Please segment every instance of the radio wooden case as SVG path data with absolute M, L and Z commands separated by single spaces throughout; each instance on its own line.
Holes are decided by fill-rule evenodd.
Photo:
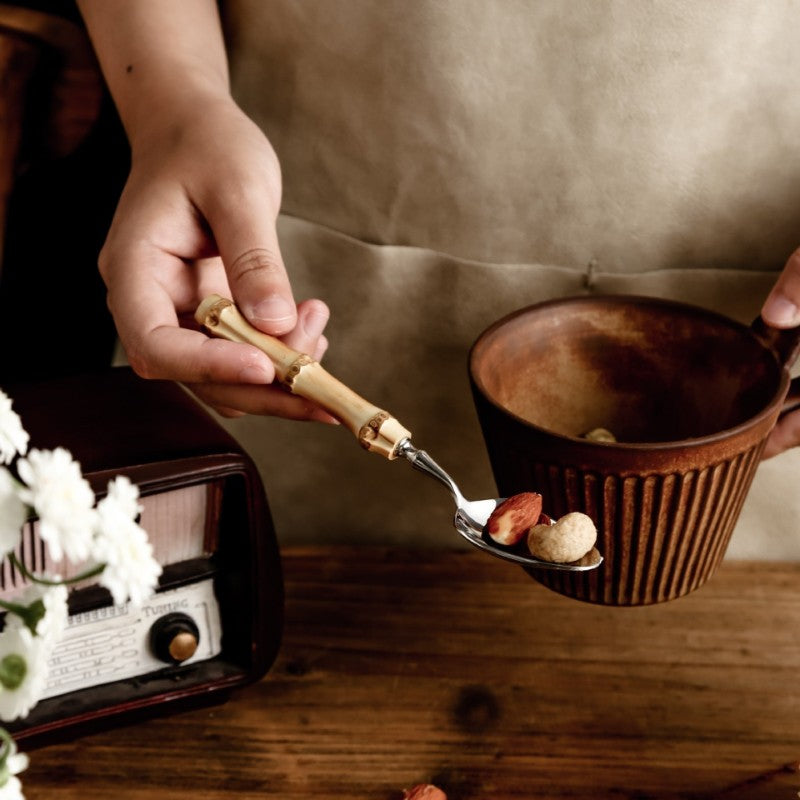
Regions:
M 97 585 L 80 585 L 70 593 L 68 628 L 52 659 L 47 694 L 26 718 L 8 726 L 28 748 L 68 733 L 73 735 L 140 715 L 161 713 L 224 699 L 229 691 L 257 680 L 267 672 L 279 650 L 283 613 L 283 588 L 278 549 L 264 489 L 254 464 L 238 443 L 178 384 L 144 380 L 125 367 L 49 381 L 3 385 L 31 438 L 30 447 L 70 449 L 99 499 L 115 475 L 125 475 L 140 488 L 143 509 L 141 519 L 163 571 L 156 596 L 140 609 L 114 605 L 108 592 Z M 26 526 L 18 555 L 33 572 L 52 567 L 34 520 Z M 12 597 L 23 584 L 7 561 L 0 570 L 0 593 Z

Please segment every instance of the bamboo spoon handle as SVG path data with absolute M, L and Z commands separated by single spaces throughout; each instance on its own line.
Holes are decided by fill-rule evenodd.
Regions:
M 307 355 L 293 350 L 281 341 L 254 328 L 241 314 L 232 301 L 216 294 L 202 300 L 195 313 L 195 319 L 214 335 L 233 341 L 251 344 L 263 351 L 273 361 L 278 379 L 289 391 L 316 403 L 342 422 L 355 436 L 364 449 L 376 452 L 391 460 L 397 457 L 398 446 L 405 440 L 410 439 L 411 434 L 390 414 L 365 400 L 329 373 L 316 361 Z

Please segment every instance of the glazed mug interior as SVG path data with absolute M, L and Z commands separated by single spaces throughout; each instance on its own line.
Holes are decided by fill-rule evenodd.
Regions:
M 531 490 L 542 492 L 546 510 L 556 517 L 577 509 L 592 516 L 598 528 L 598 546 L 606 561 L 597 571 L 575 574 L 530 570 L 533 578 L 570 597 L 612 605 L 641 605 L 673 599 L 702 586 L 721 560 L 768 437 L 778 417 L 790 386 L 788 366 L 797 353 L 797 332 L 772 338 L 756 325 L 749 327 L 704 309 L 660 299 L 624 296 L 594 296 L 551 301 L 525 308 L 495 323 L 478 337 L 470 353 L 469 370 L 473 395 L 499 493 L 504 496 Z M 590 442 L 584 435 L 599 426 L 612 432 L 617 443 Z

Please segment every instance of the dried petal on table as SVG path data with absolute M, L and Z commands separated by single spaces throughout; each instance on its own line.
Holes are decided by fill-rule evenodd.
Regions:
M 419 784 L 404 792 L 404 800 L 448 800 L 444 792 L 432 784 Z

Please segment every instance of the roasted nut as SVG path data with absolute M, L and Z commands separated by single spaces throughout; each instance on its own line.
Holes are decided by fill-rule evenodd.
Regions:
M 542 498 L 539 493 L 527 492 L 511 496 L 498 505 L 491 514 L 486 525 L 486 532 L 493 541 L 504 546 L 511 546 L 519 542 L 527 533 L 531 526 L 538 522 L 542 509 Z
M 590 551 L 596 542 L 597 534 L 596 528 L 591 518 L 580 512 L 572 512 L 557 520 L 554 525 L 544 524 L 537 524 L 530 529 L 527 539 L 528 547 L 532 555 L 540 560 L 561 563 L 568 563 L 579 560 Z
M 445 793 L 432 784 L 419 784 L 404 792 L 404 800 L 447 800 Z
M 615 443 L 617 440 L 612 432 L 602 427 L 598 427 L 586 433 L 583 438 L 593 441 Z

